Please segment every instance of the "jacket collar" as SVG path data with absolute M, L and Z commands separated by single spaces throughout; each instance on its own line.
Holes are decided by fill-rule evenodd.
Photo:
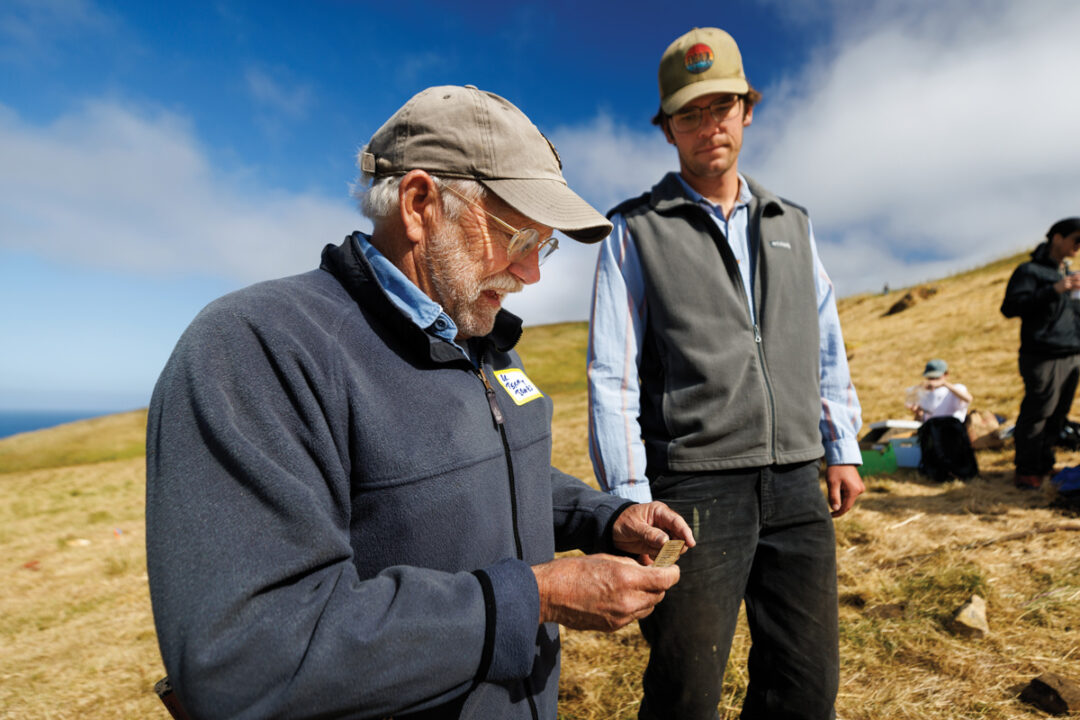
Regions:
M 1054 261 L 1050 254 L 1050 242 L 1044 241 L 1037 246 L 1032 252 L 1030 256 L 1034 262 L 1056 269 L 1060 267 L 1060 263 Z
M 355 233 L 346 237 L 340 245 L 328 244 L 323 250 L 320 268 L 332 274 L 361 307 L 375 310 L 375 315 L 393 332 L 406 341 L 412 349 L 438 363 L 468 362 L 460 350 L 450 343 L 428 333 L 418 326 L 391 301 L 383 287 L 378 283 L 375 273 L 354 240 Z M 487 336 L 470 339 L 471 351 L 479 358 L 489 346 L 504 353 L 515 346 L 522 334 L 522 320 L 507 310 L 500 310 L 496 317 L 494 328 Z

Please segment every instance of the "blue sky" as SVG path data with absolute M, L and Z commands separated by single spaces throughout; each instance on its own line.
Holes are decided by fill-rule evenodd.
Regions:
M 570 184 L 602 210 L 647 188 L 675 164 L 675 154 L 648 122 L 657 105 L 655 68 L 667 43 L 696 24 L 721 26 L 737 37 L 750 81 L 766 95 L 747 134 L 741 169 L 811 210 L 822 256 L 841 295 L 922 281 L 1032 246 L 1055 218 L 1080 214 L 1080 142 L 1076 141 L 1079 4 L 1072 2 L 890 2 L 869 0 L 647 3 L 572 2 L 458 3 L 278 2 L 158 3 L 79 0 L 7 0 L 0 4 L 0 409 L 120 410 L 144 406 L 174 342 L 195 313 L 214 297 L 259 280 L 311 269 L 322 246 L 367 225 L 349 195 L 356 151 L 388 116 L 414 93 L 429 85 L 470 83 L 505 96 L 522 108 L 559 148 Z M 567 241 L 547 266 L 541 282 L 507 304 L 530 323 L 586 319 L 594 249 Z

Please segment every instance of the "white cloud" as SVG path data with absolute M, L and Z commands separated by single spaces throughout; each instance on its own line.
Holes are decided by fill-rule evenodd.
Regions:
M 229 174 L 218 169 L 185 118 L 168 112 L 151 112 L 109 102 L 95 100 L 41 128 L 24 122 L 13 112 L 0 106 L 0 155 L 8 161 L 0 166 L 0 246 L 25 251 L 56 262 L 149 275 L 210 274 L 244 283 L 300 272 L 314 267 L 322 244 L 340 241 L 350 230 L 370 227 L 344 196 L 340 200 L 261 187 L 253 170 Z M 601 116 L 587 127 L 559 129 L 553 138 L 563 154 L 570 185 L 601 210 L 648 187 L 673 162 L 659 132 L 632 132 Z M 561 249 L 544 268 L 544 281 L 511 300 L 509 307 L 533 324 L 586 318 L 596 249 L 562 237 Z
M 118 29 L 118 21 L 87 0 L 8 0 L 0 6 L 0 61 L 30 64 L 53 64 L 64 45 L 79 36 L 81 42 L 86 42 L 86 37 L 107 36 Z
M 894 287 L 966 268 L 1034 244 L 1053 220 L 1078 213 L 1080 149 L 1073 120 L 1080 111 L 1080 97 L 1075 91 L 1080 52 L 1072 36 L 1080 23 L 1080 6 L 1067 2 L 950 4 L 878 9 L 840 29 L 841 43 L 768 96 L 748 133 L 743 168 L 776 190 L 810 207 L 824 258 L 841 294 L 876 289 L 888 280 Z
M 834 44 L 815 50 L 813 62 L 764 91 L 766 98 L 747 133 L 742 169 L 811 210 L 823 258 L 841 295 L 922 281 L 1032 246 L 1056 218 L 1080 213 L 1080 143 L 1075 141 L 1080 96 L 1075 91 L 1080 51 L 1070 34 L 1080 23 L 1080 4 L 1046 3 L 966 3 L 862 6 L 836 2 Z M 346 200 L 261 187 L 254 170 L 222 172 L 183 116 L 101 101 L 90 103 L 46 126 L 34 126 L 0 108 L 0 244 L 60 260 L 147 273 L 209 272 L 247 282 L 312 268 L 319 246 L 367 224 Z M 654 127 L 633 128 L 602 114 L 582 124 L 558 128 L 549 134 L 563 157 L 568 183 L 601 211 L 648 188 L 677 163 L 675 153 Z M 544 269 L 542 281 L 508 303 L 530 323 L 586 319 L 596 248 L 563 238 L 563 247 Z M 303 108 L 310 98 L 253 71 L 247 74 L 253 91 L 268 105 Z
M 309 87 L 299 84 L 291 84 L 282 78 L 274 76 L 262 69 L 251 67 L 245 72 L 245 79 L 252 97 L 260 104 L 289 118 L 296 119 L 303 118 L 307 113 L 312 100 L 312 94 Z
M 151 274 L 184 273 L 214 274 L 247 282 L 311 269 L 316 264 L 318 251 L 325 242 L 336 241 L 364 222 L 345 197 L 337 199 L 259 187 L 251 172 L 228 174 L 216 169 L 184 118 L 167 112 L 152 113 L 109 102 L 92 102 L 44 127 L 31 126 L 0 106 L 0 196 L 0 246 L 26 250 L 55 261 Z
M 623 200 L 637 196 L 649 188 L 666 172 L 678 168 L 674 148 L 667 144 L 660 130 L 649 126 L 639 129 L 631 129 L 616 122 L 606 114 L 601 114 L 584 126 L 556 128 L 551 138 L 558 150 L 564 165 L 564 174 L 572 188 L 604 212 Z
M 228 174 L 216 168 L 209 152 L 201 145 L 186 118 L 167 112 L 151 112 L 109 102 L 95 100 L 42 128 L 28 124 L 0 105 L 0 155 L 8 160 L 0 166 L 0 246 L 25 251 L 56 262 L 148 275 L 210 274 L 244 283 L 300 272 L 316 266 L 318 250 L 327 242 L 339 242 L 350 230 L 370 227 L 348 200 L 261 187 L 253 170 Z M 602 211 L 620 199 L 641 192 L 674 162 L 659 132 L 632 132 L 602 116 L 586 127 L 560 129 L 552 138 L 563 154 L 570 185 Z M 597 249 L 563 237 L 560 250 L 543 269 L 544 280 L 510 301 L 509 308 L 534 324 L 586 318 Z
M 813 62 L 765 91 L 765 100 L 747 132 L 740 169 L 810 209 L 823 260 L 841 295 L 926 281 L 1033 246 L 1054 220 L 1080 213 L 1080 151 L 1075 120 L 1080 114 L 1080 95 L 1076 91 L 1080 52 L 1073 36 L 1080 25 L 1080 4 L 1069 2 L 1017 3 L 1000 2 L 877 4 L 834 2 L 835 45 L 816 49 Z M 554 132 L 570 183 L 601 208 L 645 191 L 677 160 L 658 133 L 630 130 L 602 114 L 590 123 Z M 527 290 L 571 320 L 588 317 L 587 296 L 577 292 L 586 271 L 575 265 Z
M 550 134 L 564 164 L 564 174 L 571 188 L 604 214 L 617 203 L 646 191 L 666 172 L 678 166 L 674 150 L 667 145 L 660 131 L 650 126 L 637 130 L 627 128 L 606 115 L 599 115 L 586 125 L 558 128 Z M 542 280 L 508 302 L 508 308 L 523 317 L 528 324 L 536 324 L 587 319 L 597 247 L 562 238 L 559 250 L 542 269 Z

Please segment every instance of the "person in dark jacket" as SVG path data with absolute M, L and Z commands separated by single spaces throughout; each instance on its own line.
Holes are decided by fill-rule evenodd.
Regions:
M 200 313 L 176 345 L 151 398 L 147 441 L 147 560 L 152 605 L 163 661 L 181 705 L 192 718 L 481 718 L 555 720 L 558 689 L 559 625 L 611 631 L 649 613 L 679 577 L 679 568 L 648 566 L 669 537 L 695 544 L 687 523 L 662 503 L 628 503 L 595 490 L 551 466 L 551 404 L 514 353 L 522 322 L 500 307 L 505 296 L 539 279 L 539 262 L 557 247 L 553 227 L 584 243 L 601 240 L 611 225 L 566 186 L 555 148 L 514 105 L 470 86 L 429 88 L 415 96 L 381 127 L 361 153 L 364 211 L 375 223 L 370 237 L 358 232 L 324 249 L 318 270 L 249 287 L 215 301 Z M 592 554 L 554 558 L 554 552 L 575 548 Z
M 1061 220 L 1051 226 L 1044 241 L 1031 254 L 1031 260 L 1020 265 L 1010 277 L 1001 309 L 1006 318 L 1021 318 L 1019 368 L 1026 389 L 1014 431 L 1015 443 L 1015 485 L 1021 488 L 1038 488 L 1054 468 L 1054 445 L 1068 415 L 1080 378 L 1080 274 L 1069 268 L 1080 247 L 1080 216 Z

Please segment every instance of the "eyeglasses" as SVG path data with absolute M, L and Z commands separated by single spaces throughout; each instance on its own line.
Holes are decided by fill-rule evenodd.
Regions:
M 462 200 L 479 208 L 490 218 L 498 224 L 511 236 L 507 245 L 507 256 L 511 263 L 519 262 L 529 256 L 534 250 L 538 250 L 538 264 L 542 265 L 558 248 L 558 240 L 553 235 L 542 241 L 537 229 L 531 227 L 518 229 L 489 212 L 479 203 L 470 199 L 449 185 L 441 182 L 440 185 L 450 191 Z
M 703 118 L 705 108 L 699 107 L 690 107 L 679 111 L 669 116 L 673 129 L 680 132 L 689 132 L 699 128 Z M 714 121 L 718 124 L 722 123 L 731 113 L 732 109 L 740 102 L 742 96 L 732 96 L 725 98 L 721 98 L 710 104 L 707 108 Z

